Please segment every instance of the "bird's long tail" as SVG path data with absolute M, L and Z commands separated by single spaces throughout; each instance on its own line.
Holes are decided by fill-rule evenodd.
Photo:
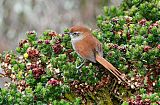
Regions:
M 116 76 L 117 79 L 121 81 L 126 83 L 126 84 L 130 85 L 128 82 L 127 78 L 126 78 L 125 74 L 123 74 L 119 71 L 110 63 L 102 57 L 100 55 L 96 54 L 96 61 L 97 61 L 107 69 L 115 76 Z

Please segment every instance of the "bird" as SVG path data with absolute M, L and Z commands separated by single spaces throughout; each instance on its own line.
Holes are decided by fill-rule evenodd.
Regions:
M 102 44 L 97 38 L 92 35 L 92 31 L 87 27 L 78 25 L 76 25 L 69 28 L 69 33 L 68 33 L 71 38 L 71 41 L 73 49 L 75 50 L 79 57 L 80 56 L 83 60 L 83 61 L 81 65 L 75 67 L 78 69 L 79 69 L 88 61 L 92 61 L 90 62 L 96 63 L 98 62 L 113 74 L 116 78 L 122 82 L 124 82 L 128 84 L 129 84 L 127 79 L 125 75 L 125 74 L 122 73 L 118 70 L 109 62 L 105 59 L 103 57 L 103 51 Z

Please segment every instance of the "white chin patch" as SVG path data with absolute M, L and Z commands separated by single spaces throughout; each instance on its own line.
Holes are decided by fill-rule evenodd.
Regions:
M 74 38 L 73 35 L 70 35 L 71 38 Z
M 83 35 L 78 35 L 80 36 L 71 36 L 72 41 L 79 41 L 83 39 L 84 38 Z

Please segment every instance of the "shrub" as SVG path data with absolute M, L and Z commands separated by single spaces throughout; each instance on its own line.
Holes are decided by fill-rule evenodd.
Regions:
M 135 93 L 132 94 L 130 98 L 123 103 L 125 105 L 132 105 L 155 104 L 159 104 L 159 85 L 160 71 L 159 73 L 160 65 L 159 67 L 160 61 L 160 48 L 159 50 L 160 42 L 160 24 L 159 15 L 160 11 L 159 4 L 159 0 L 124 0 L 120 8 L 111 7 L 113 8 L 104 7 L 104 16 L 99 16 L 97 22 L 100 30 L 93 32 L 104 44 L 104 51 L 106 59 L 107 59 L 118 68 L 127 74 L 134 82 L 140 88 L 137 88 Z M 141 90 L 145 90 L 145 92 L 141 92 Z
M 36 32 L 32 31 L 26 33 L 27 39 L 21 41 L 16 49 L 16 52 L 8 51 L 10 52 L 5 52 L 0 56 L 1 66 L 5 73 L 3 76 L 9 77 L 13 82 L 6 84 L 6 88 L 0 89 L 0 104 L 49 104 L 60 105 L 65 104 L 67 105 L 72 104 L 76 104 L 76 105 L 84 103 L 91 104 L 105 104 L 116 105 L 123 102 L 123 105 L 130 105 L 159 104 L 160 100 L 159 87 L 160 89 L 160 73 L 159 69 L 160 59 L 160 31 L 159 8 L 158 6 L 160 2 L 157 0 L 151 0 L 147 1 L 141 0 L 128 0 L 123 2 L 120 8 L 110 7 L 112 8 L 104 7 L 104 15 L 97 18 L 97 24 L 100 29 L 93 30 L 93 34 L 103 43 L 104 57 L 106 59 L 122 72 L 125 73 L 130 80 L 137 87 L 133 89 L 128 88 L 124 85 L 117 83 L 107 71 L 101 65 L 90 63 L 80 69 L 82 70 L 77 70 L 75 66 L 81 62 L 75 51 L 73 51 L 70 41 L 70 37 L 65 34 L 58 34 L 55 32 L 50 30 L 44 31 L 42 35 L 38 38 Z M 158 7 L 155 9 L 154 9 L 156 5 Z M 145 4 L 146 8 L 143 7 Z M 147 11 L 151 10 L 151 12 Z M 156 10 L 156 14 L 154 14 Z

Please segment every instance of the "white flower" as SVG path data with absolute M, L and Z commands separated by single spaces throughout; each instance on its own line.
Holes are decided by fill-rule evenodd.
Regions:
M 55 69 L 55 73 L 60 73 L 59 67 L 58 69 Z

